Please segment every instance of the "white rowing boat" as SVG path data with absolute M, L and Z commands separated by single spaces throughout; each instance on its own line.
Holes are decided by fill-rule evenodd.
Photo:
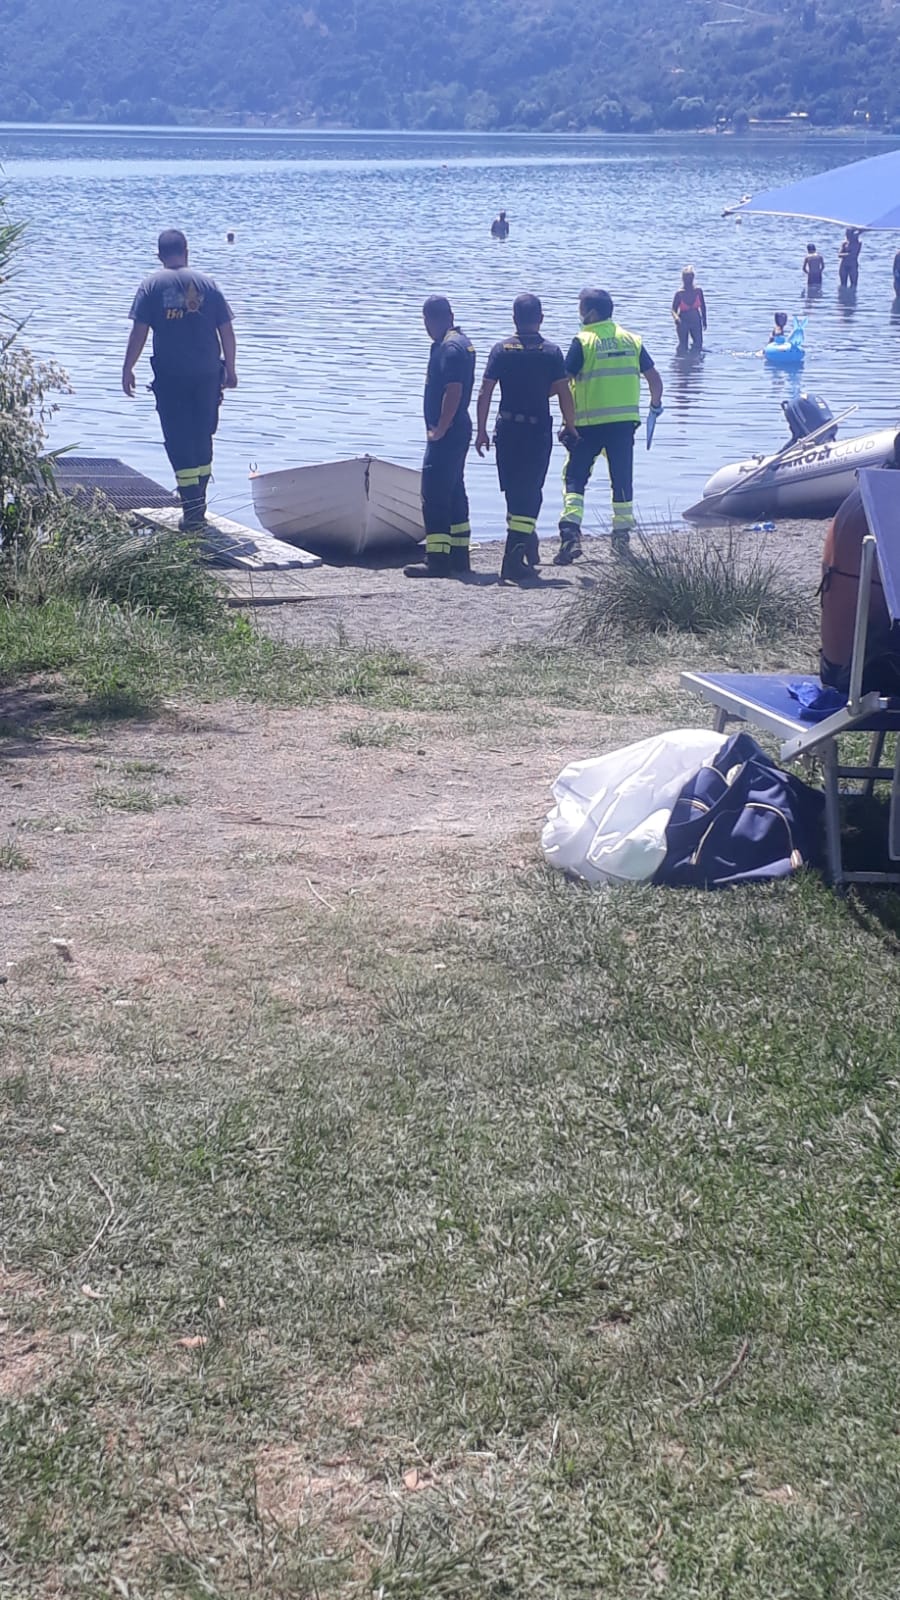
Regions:
M 350 460 L 262 473 L 253 471 L 250 481 L 255 512 L 262 526 L 279 539 L 329 555 L 347 559 L 383 549 L 417 545 L 425 536 L 421 510 L 419 471 L 367 456 Z

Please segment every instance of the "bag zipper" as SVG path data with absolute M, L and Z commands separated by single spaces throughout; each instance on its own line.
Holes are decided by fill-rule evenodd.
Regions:
M 795 848 L 791 827 L 787 817 L 781 809 L 766 802 L 746 801 L 745 805 L 747 809 L 771 812 L 781 819 L 787 833 L 789 846 L 789 858 L 792 868 L 796 869 L 803 865 L 803 858 L 801 853 Z M 690 865 L 695 866 L 699 864 L 700 853 L 714 828 L 718 819 L 714 818 L 703 834 L 690 860 Z

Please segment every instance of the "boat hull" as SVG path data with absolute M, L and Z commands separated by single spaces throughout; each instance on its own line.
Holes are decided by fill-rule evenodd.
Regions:
M 255 514 L 264 528 L 278 539 L 307 548 L 325 556 L 350 559 L 379 551 L 418 545 L 426 536 L 421 511 L 420 472 L 369 456 L 345 461 L 250 475 Z
M 844 440 L 820 442 L 783 458 L 772 458 L 767 466 L 759 457 L 723 466 L 705 483 L 702 500 L 683 514 L 691 520 L 700 520 L 706 515 L 720 518 L 831 517 L 855 485 L 857 472 L 863 467 L 880 467 L 893 457 L 894 428 Z M 706 511 L 704 501 L 717 497 Z

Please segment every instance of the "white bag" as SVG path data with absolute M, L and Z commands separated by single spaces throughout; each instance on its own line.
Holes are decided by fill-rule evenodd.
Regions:
M 549 865 L 597 884 L 609 881 L 642 881 L 651 877 L 666 856 L 665 833 L 676 799 L 687 781 L 718 753 L 728 735 L 703 729 L 681 729 L 658 735 L 596 758 L 569 764 L 551 787 L 556 803 L 542 831 L 542 847 Z

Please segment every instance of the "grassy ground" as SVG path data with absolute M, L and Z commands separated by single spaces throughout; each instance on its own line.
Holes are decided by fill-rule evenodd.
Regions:
M 188 777 L 149 735 L 106 729 L 103 766 L 93 762 L 75 835 L 52 846 L 97 861 L 97 885 L 79 878 L 86 944 L 111 874 L 124 873 L 133 893 L 87 959 L 49 944 L 44 896 L 1 985 L 3 1202 L 0 1594 L 19 1600 L 81 1595 L 166 1600 L 347 1596 L 349 1600 L 581 1600 L 894 1600 L 900 1588 L 897 1506 L 900 1315 L 897 968 L 900 896 L 838 901 L 813 877 L 741 893 L 586 892 L 541 870 L 530 812 L 498 817 L 455 843 L 440 833 L 410 865 L 399 842 L 376 893 L 311 885 L 307 860 L 244 858 L 206 899 L 201 868 L 172 880 L 183 919 L 146 920 L 195 804 Z M 319 731 L 365 786 L 436 742 L 453 710 L 458 756 L 491 781 L 485 738 L 499 751 L 605 732 L 614 711 L 667 722 L 683 707 L 671 647 L 659 641 L 599 661 L 562 650 L 516 652 L 462 671 L 365 651 L 270 655 L 265 698 L 302 701 L 301 741 Z M 115 683 L 114 696 L 251 694 L 263 641 L 168 645 L 159 633 Z M 18 660 L 70 719 L 97 689 L 94 659 L 62 616 L 55 647 L 39 627 Z M 10 906 L 56 835 L 34 828 L 22 853 L 11 840 L 0 894 Z M 702 659 L 796 661 L 795 643 L 744 639 L 706 641 Z M 214 775 L 215 734 L 204 735 L 203 771 Z M 330 706 L 349 700 L 363 715 L 331 720 Z M 153 982 L 135 977 L 136 958 L 157 960 Z M 261 794 L 267 777 L 257 754 L 251 784 Z
M 799 663 L 811 655 L 811 637 L 801 629 L 774 635 L 744 628 L 720 631 L 716 638 L 642 633 L 564 648 L 552 639 L 483 652 L 447 669 L 442 658 L 420 660 L 390 647 L 351 647 L 341 642 L 310 648 L 269 636 L 242 617 L 203 632 L 98 602 L 57 599 L 41 606 L 0 606 L 0 688 L 11 690 L 23 685 L 53 696 L 54 727 L 77 731 L 114 719 L 153 714 L 177 697 L 207 702 L 242 696 L 259 704 L 300 706 L 345 701 L 390 709 L 487 714 L 500 703 L 527 701 L 605 710 L 622 703 L 625 680 L 630 711 L 643 711 L 665 693 L 671 703 L 678 667 L 740 660 L 747 668 Z M 8 708 L 0 736 L 12 721 Z

